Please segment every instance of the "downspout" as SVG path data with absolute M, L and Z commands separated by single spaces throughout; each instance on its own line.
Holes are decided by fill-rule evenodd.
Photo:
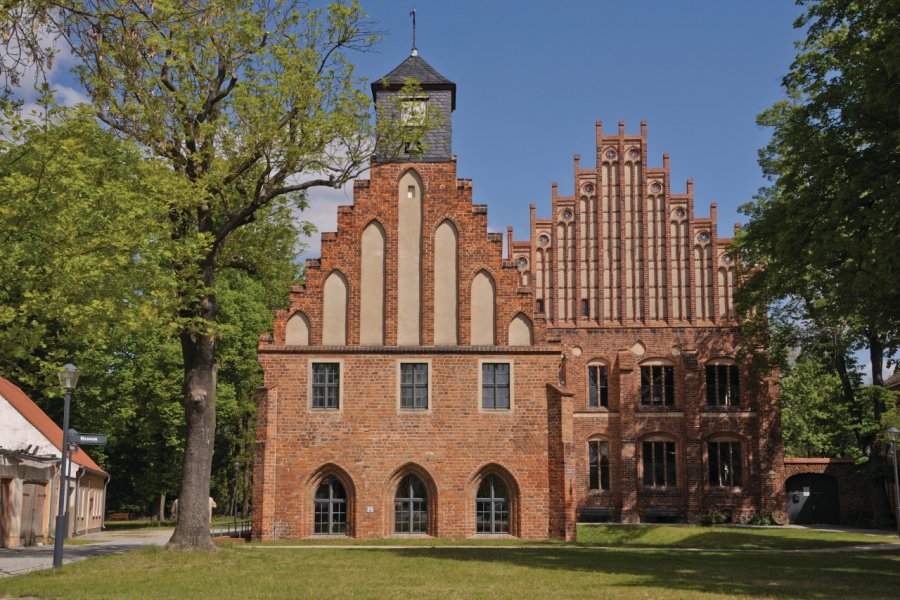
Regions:
M 80 481 L 86 470 L 82 467 L 79 468 L 76 476 L 74 516 L 73 527 L 73 537 L 78 536 L 78 525 L 80 498 Z
M 102 500 L 101 523 L 101 530 L 105 530 L 105 518 L 106 510 L 107 490 L 108 484 L 111 478 L 111 475 L 107 474 L 104 484 L 104 488 Z

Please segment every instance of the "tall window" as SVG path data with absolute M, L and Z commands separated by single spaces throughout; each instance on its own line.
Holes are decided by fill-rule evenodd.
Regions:
M 643 473 L 643 482 L 644 486 L 662 487 L 673 486 L 677 485 L 676 472 L 676 464 L 675 443 L 671 441 L 645 441 L 642 445 Z
M 507 363 L 482 363 L 482 408 L 494 410 L 499 409 L 510 409 L 510 365 Z
M 739 373 L 737 365 L 719 364 L 708 364 L 706 368 L 706 386 L 707 404 L 711 406 L 736 406 L 740 404 L 739 381 Z
M 589 317 L 590 315 L 589 305 L 589 301 L 585 299 L 584 298 L 581 302 L 581 315 L 585 317 Z
M 544 312 L 544 300 L 542 299 L 537 299 L 536 302 L 536 307 L 535 312 L 538 314 L 543 314 Z
M 719 487 L 742 487 L 742 476 L 741 447 L 738 441 L 713 441 L 708 443 L 709 481 L 710 486 Z
M 496 534 L 509 533 L 509 500 L 507 488 L 500 478 L 494 475 L 489 475 L 482 482 L 478 489 L 476 501 L 476 533 Z
M 608 371 L 606 366 L 602 365 L 588 365 L 589 401 L 589 407 L 608 407 Z
M 400 386 L 401 402 L 400 406 L 404 409 L 428 409 L 428 363 L 401 363 L 400 367 L 401 371 L 401 379 Z
M 326 535 L 346 535 L 348 531 L 347 522 L 347 497 L 343 485 L 333 477 L 327 477 L 319 486 L 316 492 L 314 502 L 314 533 Z
M 423 482 L 417 476 L 409 475 L 403 479 L 398 487 L 395 499 L 395 533 L 427 533 L 428 516 L 427 511 L 427 491 Z
M 643 406 L 674 407 L 675 400 L 674 367 L 662 365 L 654 365 L 652 366 L 641 366 L 641 400 Z
M 312 408 L 321 409 L 339 409 L 340 385 L 340 367 L 339 363 L 313 363 L 312 368 Z
M 589 489 L 594 490 L 602 490 L 606 491 L 610 490 L 609 455 L 609 443 L 605 441 L 593 440 L 588 442 L 589 448 Z

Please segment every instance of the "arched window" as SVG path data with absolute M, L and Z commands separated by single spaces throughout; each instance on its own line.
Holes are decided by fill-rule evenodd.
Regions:
M 709 472 L 709 485 L 713 487 L 742 487 L 742 475 L 741 443 L 733 438 L 715 438 L 708 442 L 707 449 Z
M 589 447 L 589 490 L 602 490 L 606 491 L 610 490 L 609 442 L 603 440 L 593 439 L 588 441 Z
M 642 444 L 643 485 L 649 487 L 673 487 L 677 485 L 676 445 L 671 439 L 654 437 L 645 440 Z
M 608 368 L 606 364 L 599 362 L 593 362 L 587 365 L 588 377 L 588 406 L 592 408 L 609 407 L 608 388 Z
M 423 482 L 414 475 L 406 475 L 399 484 L 395 497 L 395 533 L 427 533 L 428 513 L 428 506 L 427 489 Z
M 641 379 L 641 406 L 656 407 L 673 407 L 675 403 L 675 371 L 674 366 L 662 362 L 655 361 L 643 363 L 640 367 Z
M 478 489 L 476 501 L 476 533 L 495 534 L 508 534 L 510 521 L 509 516 L 509 496 L 506 485 L 497 475 L 489 475 L 483 480 Z
M 314 501 L 314 533 L 325 535 L 344 535 L 348 534 L 347 509 L 347 495 L 344 487 L 336 478 L 329 476 L 324 479 L 317 489 Z
M 740 398 L 739 369 L 732 359 L 717 359 L 706 363 L 706 387 L 707 405 L 712 406 L 740 406 Z

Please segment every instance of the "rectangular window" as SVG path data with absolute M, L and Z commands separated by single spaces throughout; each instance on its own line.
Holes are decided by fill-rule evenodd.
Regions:
M 608 407 L 608 374 L 607 367 L 603 365 L 588 365 L 589 387 L 589 407 Z
M 674 407 L 675 400 L 674 367 L 661 365 L 656 366 L 641 366 L 641 402 L 643 406 L 666 407 Z
M 401 371 L 400 392 L 400 407 L 403 409 L 415 409 L 424 410 L 428 408 L 428 363 L 401 363 L 400 367 Z
M 339 409 L 340 385 L 340 363 L 312 363 L 312 408 L 317 409 Z
M 707 403 L 711 406 L 736 406 L 740 405 L 739 373 L 737 365 L 716 364 L 706 366 L 706 385 Z
M 726 441 L 724 442 L 709 442 L 708 447 L 709 475 L 709 485 L 715 487 L 742 487 L 742 468 L 740 443 L 735 441 Z
M 609 444 L 605 441 L 593 440 L 589 442 L 589 488 L 592 490 L 602 490 L 606 491 L 610 490 L 609 455 Z
M 642 443 L 643 473 L 643 482 L 644 486 L 663 487 L 670 487 L 677 485 L 676 474 L 676 466 L 675 443 L 670 441 L 651 441 Z
M 482 408 L 492 410 L 506 410 L 510 408 L 510 365 L 507 363 L 482 363 Z

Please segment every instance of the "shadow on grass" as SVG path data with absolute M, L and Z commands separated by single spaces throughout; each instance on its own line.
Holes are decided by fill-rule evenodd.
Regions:
M 740 596 L 759 596 L 779 598 L 823 598 L 866 599 L 895 597 L 900 581 L 900 555 L 894 553 L 782 554 L 778 553 L 700 552 L 612 550 L 584 547 L 571 547 L 566 549 L 540 548 L 479 549 L 474 547 L 467 549 L 398 549 L 392 552 L 407 558 L 427 558 L 447 561 L 501 563 L 523 568 L 584 574 L 629 576 L 629 583 L 615 584 L 630 587 L 645 587 Z
M 687 527 L 680 528 L 669 525 L 627 525 L 601 526 L 580 526 L 578 530 L 578 544 L 630 547 L 642 547 L 698 548 L 714 550 L 743 549 L 761 550 L 838 548 L 866 544 L 876 544 L 894 542 L 893 537 L 846 533 L 809 532 L 798 530 L 725 527 L 702 529 Z

